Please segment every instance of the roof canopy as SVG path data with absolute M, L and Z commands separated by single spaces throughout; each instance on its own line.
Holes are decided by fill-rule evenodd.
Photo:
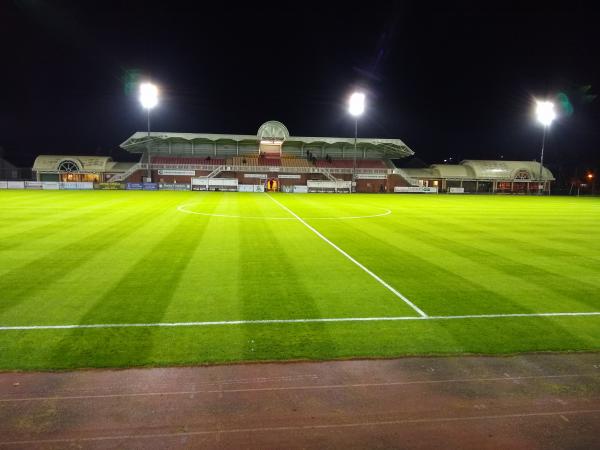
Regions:
M 40 172 L 59 172 L 63 171 L 92 172 L 123 172 L 136 163 L 118 163 L 113 161 L 111 157 L 103 156 L 79 156 L 57 155 L 40 155 L 35 159 L 32 170 Z
M 479 160 L 465 160 L 457 165 L 433 165 L 425 169 L 403 169 L 411 178 L 436 179 L 479 180 L 512 180 L 535 181 L 540 180 L 539 174 L 540 170 L 540 163 L 535 161 Z M 544 180 L 555 180 L 554 175 L 544 166 L 542 175 Z
M 540 180 L 540 163 L 536 161 L 517 161 L 495 160 L 463 160 L 460 164 L 466 166 L 471 169 L 477 178 L 492 179 L 511 179 L 536 180 Z M 555 180 L 553 174 L 544 166 L 542 174 L 543 180 Z
M 62 163 L 71 162 L 78 167 L 79 171 L 104 171 L 108 162 L 112 161 L 111 157 L 99 156 L 78 156 L 56 155 L 40 155 L 35 160 L 33 166 L 33 170 L 38 171 L 58 171 Z
M 262 125 L 256 135 L 218 134 L 194 133 L 153 132 L 149 135 L 145 132 L 136 132 L 121 144 L 121 148 L 133 153 L 143 153 L 149 146 L 151 153 L 166 143 L 186 143 L 199 144 L 197 148 L 198 154 L 202 154 L 203 144 L 221 145 L 224 150 L 227 144 L 258 146 L 261 141 L 270 141 L 282 144 L 282 154 L 288 153 L 293 154 L 292 148 L 302 148 L 307 146 L 322 147 L 344 147 L 348 149 L 354 146 L 354 138 L 332 137 L 312 137 L 290 136 L 288 130 L 281 122 L 269 121 Z M 357 138 L 357 146 L 366 151 L 374 151 L 381 157 L 397 158 L 409 156 L 415 153 L 400 139 L 387 139 Z M 181 154 L 180 149 L 175 148 L 172 154 Z

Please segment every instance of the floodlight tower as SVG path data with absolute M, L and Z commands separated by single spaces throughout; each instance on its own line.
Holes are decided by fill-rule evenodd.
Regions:
M 544 150 L 546 135 L 549 127 L 553 121 L 556 117 L 556 114 L 554 110 L 554 104 L 549 101 L 536 101 L 536 114 L 538 122 L 543 125 L 543 136 L 541 152 L 540 171 L 539 175 L 540 185 L 540 194 L 543 194 L 543 191 L 545 183 L 543 179 L 543 170 Z
M 140 84 L 139 95 L 139 100 L 143 108 L 147 109 L 147 135 L 150 139 L 150 115 L 151 109 L 155 107 L 158 103 L 158 89 L 154 84 L 147 82 Z M 147 177 L 151 179 L 150 153 L 149 149 L 150 143 L 148 142 L 146 149 L 147 162 L 148 166 L 147 171 Z
M 365 94 L 360 92 L 356 92 L 350 95 L 348 112 L 355 118 L 355 125 L 354 148 L 353 168 L 352 179 L 352 184 L 356 183 L 356 165 L 357 143 L 357 139 L 358 119 L 364 111 L 365 107 Z M 352 193 L 352 185 L 350 191 Z

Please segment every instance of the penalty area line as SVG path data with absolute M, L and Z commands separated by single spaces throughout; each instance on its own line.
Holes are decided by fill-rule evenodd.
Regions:
M 327 238 L 290 209 L 275 199 L 270 195 L 266 193 L 267 197 L 298 220 L 302 224 L 324 241 L 369 275 L 379 283 L 403 301 L 422 317 L 428 317 L 428 315 L 406 297 L 369 269 Z
M 435 321 L 506 318 L 532 318 L 555 317 L 573 317 L 600 316 L 600 312 L 561 312 L 557 313 L 529 313 L 466 315 L 443 316 L 408 316 L 329 318 L 299 319 L 277 319 L 221 321 L 150 323 L 77 324 L 55 325 L 8 326 L 0 326 L 0 331 L 23 330 L 81 329 L 121 328 L 160 327 L 168 328 L 175 327 L 198 327 L 244 325 L 267 324 L 325 323 L 358 322 L 410 321 Z

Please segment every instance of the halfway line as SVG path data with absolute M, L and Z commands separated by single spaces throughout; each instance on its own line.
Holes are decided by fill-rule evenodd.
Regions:
M 268 194 L 265 195 L 279 206 L 293 216 L 300 222 L 319 237 L 360 268 L 391 292 L 396 296 L 402 300 L 414 310 L 422 317 L 427 317 L 427 314 L 407 298 L 377 275 L 355 259 L 331 241 L 287 207 Z

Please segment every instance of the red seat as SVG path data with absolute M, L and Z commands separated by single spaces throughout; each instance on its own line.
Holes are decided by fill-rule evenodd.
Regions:
M 152 157 L 152 164 L 179 165 L 223 165 L 225 162 L 225 160 L 221 158 L 212 158 L 208 159 L 208 157 L 189 157 L 167 156 L 156 156 Z

